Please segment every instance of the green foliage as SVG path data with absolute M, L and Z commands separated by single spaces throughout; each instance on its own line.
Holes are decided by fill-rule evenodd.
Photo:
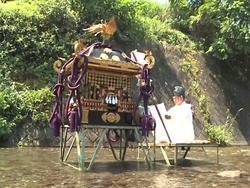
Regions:
M 83 22 L 87 23 L 85 27 L 86 27 L 95 23 L 100 23 L 100 20 L 108 21 L 114 15 L 116 20 L 117 26 L 117 31 L 114 36 L 116 40 L 121 41 L 135 41 L 138 37 L 152 39 L 156 37 L 155 34 L 156 31 L 154 25 L 155 24 L 159 25 L 158 21 L 159 13 L 163 13 L 163 8 L 157 3 L 147 0 L 142 1 L 140 0 L 105 0 L 99 1 L 101 0 L 91 1 L 83 0 L 82 2 L 84 5 L 84 11 L 82 14 L 83 18 Z M 154 27 L 154 33 L 151 32 Z
M 233 141 L 235 136 L 234 125 L 236 121 L 236 118 L 239 112 L 243 110 L 242 107 L 241 110 L 240 108 L 235 116 L 232 116 L 228 109 L 227 114 L 227 118 L 225 124 L 217 126 L 209 124 L 206 125 L 208 134 L 209 134 L 209 137 L 212 142 L 216 142 L 223 146 L 229 145 L 232 144 Z
M 171 29 L 169 18 L 169 11 L 167 6 L 162 6 L 158 3 L 147 0 L 142 1 L 140 0 L 105 0 L 101 2 L 99 1 L 83 1 L 84 5 L 84 14 L 83 12 L 84 21 L 81 22 L 88 22 L 89 25 L 100 22 L 100 20 L 104 20 L 108 21 L 114 14 L 117 24 L 117 31 L 114 36 L 115 40 L 121 42 L 133 42 L 139 39 L 152 40 L 156 40 L 166 42 L 172 44 L 178 45 L 185 48 L 195 49 L 196 47 L 195 43 L 191 41 L 188 37 L 181 32 L 176 30 Z
M 71 55 L 73 50 L 73 41 L 83 38 L 88 38 L 88 44 L 95 42 L 97 38 L 81 30 L 95 23 L 100 23 L 101 20 L 108 21 L 114 14 L 117 24 L 117 31 L 114 37 L 117 41 L 132 42 L 142 38 L 154 40 L 164 41 L 184 47 L 193 49 L 195 45 L 190 41 L 188 37 L 178 31 L 171 29 L 168 19 L 169 15 L 167 12 L 168 8 L 149 0 L 142 1 L 138 0 L 110 0 L 98 1 L 75 0 L 71 1 L 41 0 L 37 1 L 28 0 L 14 1 L 3 4 L 0 9 L 0 57 L 1 61 L 0 74 L 15 81 L 24 82 L 34 88 L 39 88 L 44 86 L 48 83 L 56 83 L 56 75 L 53 69 L 53 62 L 60 56 L 68 59 Z M 39 81 L 38 85 L 30 81 Z
M 188 36 L 177 30 L 169 29 L 167 30 L 165 30 L 161 37 L 163 39 L 161 40 L 171 44 L 178 46 L 182 51 L 189 51 L 197 49 L 197 45 L 191 40 L 190 40 Z
M 55 74 L 56 75 L 52 67 L 53 63 L 57 56 L 68 57 L 71 55 L 73 41 L 78 38 L 77 30 L 75 29 L 76 21 L 78 18 L 73 11 L 69 11 L 66 3 L 54 1 L 30 1 L 30 3 L 23 3 L 19 6 L 13 2 L 9 7 L 7 2 L 5 7 L 0 7 L 0 18 L 1 16 L 0 25 L 0 50 L 1 66 L 0 71 L 4 77 L 7 77 L 17 81 L 25 82 L 31 79 L 35 79 L 44 82 L 45 84 L 51 81 L 56 82 Z
M 3 138 L 12 132 L 12 128 L 15 126 L 20 126 L 26 123 L 36 123 L 37 126 L 43 126 L 48 123 L 50 108 L 53 101 L 54 103 L 54 96 L 49 88 L 44 88 L 36 91 L 34 90 L 30 90 L 25 84 L 11 81 L 6 79 L 3 79 L 0 85 L 0 138 Z
M 205 38 L 205 47 L 207 47 L 209 52 L 213 53 L 217 58 L 222 59 L 226 59 L 231 58 L 231 54 L 239 53 L 239 51 L 243 51 L 249 52 L 250 48 L 246 46 L 249 42 L 249 23 L 246 22 L 247 17 L 250 18 L 247 12 L 250 7 L 247 7 L 246 2 L 242 1 L 234 1 L 233 3 L 230 1 L 224 1 L 220 3 L 217 1 L 211 1 L 204 4 L 199 8 L 199 14 L 193 17 L 193 22 L 192 29 L 196 32 L 196 36 L 200 37 Z
M 236 59 L 241 55 L 245 55 L 250 53 L 250 27 L 249 23 L 250 17 L 250 4 L 248 0 L 236 1 L 229 0 L 221 1 L 214 0 L 206 1 L 186 1 L 188 0 L 176 1 L 175 0 L 171 2 L 172 11 L 174 12 L 173 16 L 175 20 L 178 18 L 177 23 L 186 28 L 186 34 L 187 33 L 191 33 L 196 37 L 203 43 L 205 51 L 212 54 L 219 59 L 224 60 L 236 57 Z M 181 22 L 186 21 L 185 24 Z M 188 26 L 190 30 L 187 30 Z
M 218 126 L 212 125 L 208 126 L 207 127 L 207 133 L 209 134 L 209 138 L 211 142 L 216 143 L 217 143 L 222 146 L 230 145 L 232 143 L 233 139 L 233 133 L 229 130 L 227 126 L 223 125 Z
M 54 83 L 56 78 L 52 66 L 53 62 L 60 56 L 68 58 L 72 52 L 72 42 L 81 38 L 89 38 L 88 43 L 92 43 L 97 39 L 93 36 L 81 30 L 95 23 L 100 23 L 100 20 L 108 21 L 113 15 L 116 17 L 117 29 L 114 38 L 117 42 L 128 41 L 132 42 L 142 38 L 153 40 L 164 41 L 171 44 L 177 45 L 188 50 L 195 49 L 202 44 L 205 51 L 222 60 L 233 59 L 246 62 L 250 51 L 249 39 L 250 35 L 249 26 L 249 2 L 246 0 L 241 1 L 193 0 L 170 0 L 170 3 L 163 6 L 155 2 L 148 0 L 97 0 L 93 1 L 81 0 L 71 0 L 61 1 L 51 0 L 47 1 L 43 0 L 24 0 L 20 1 L 13 1 L 2 4 L 0 14 L 1 18 L 0 23 L 0 56 L 2 64 L 0 72 L 4 76 L 12 79 L 27 82 L 33 79 L 43 81 L 45 86 L 48 82 Z M 195 43 L 192 39 L 197 39 Z
M 173 27 L 174 28 L 181 31 L 186 34 L 190 34 L 191 32 L 190 33 L 191 16 L 196 14 L 198 11 L 199 6 L 201 6 L 204 2 L 204 0 L 169 0 L 170 4 L 171 20 L 171 24 Z

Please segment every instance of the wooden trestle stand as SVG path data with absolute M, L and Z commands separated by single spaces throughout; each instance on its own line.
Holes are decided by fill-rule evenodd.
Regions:
M 69 126 L 65 126 L 61 135 L 60 152 L 60 160 L 65 164 L 79 170 L 84 171 L 91 171 L 93 165 L 99 151 L 101 147 L 101 143 L 103 142 L 108 130 L 113 129 L 120 130 L 122 135 L 123 130 L 125 133 L 129 130 L 135 130 L 135 135 L 139 144 L 144 144 L 145 146 L 148 144 L 147 137 L 142 137 L 140 131 L 142 127 L 136 126 L 109 126 L 87 125 L 82 125 L 80 131 L 73 134 L 69 136 L 68 131 L 69 133 Z M 86 135 L 86 130 L 89 129 L 101 129 L 103 130 L 93 154 L 90 161 L 86 159 L 86 153 L 85 155 L 86 147 L 85 141 Z M 128 146 L 128 140 L 124 139 L 124 146 L 123 143 L 122 137 L 120 137 L 119 148 L 119 156 L 117 156 L 117 153 L 114 148 L 110 140 L 108 138 L 109 145 L 115 160 L 120 161 L 125 161 L 126 150 Z M 149 169 L 153 168 L 154 164 L 152 160 L 149 146 L 145 147 L 141 147 L 144 158 L 146 161 Z M 76 145 L 77 153 L 78 165 L 74 165 L 67 162 L 68 158 L 71 153 L 72 149 L 74 145 Z M 71 139 L 71 143 L 69 147 L 66 146 L 66 142 Z

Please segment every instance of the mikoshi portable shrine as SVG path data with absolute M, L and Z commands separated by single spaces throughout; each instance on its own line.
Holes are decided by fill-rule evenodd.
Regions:
M 124 160 L 128 143 L 130 130 L 133 130 L 138 142 L 142 144 L 146 142 L 149 131 L 154 131 L 154 119 L 149 115 L 148 108 L 148 102 L 153 93 L 153 87 L 150 75 L 150 69 L 155 65 L 155 60 L 151 52 L 147 50 L 143 53 L 136 50 L 131 52 L 131 57 L 129 57 L 122 51 L 114 48 L 110 45 L 103 43 L 116 31 L 116 25 L 113 16 L 110 21 L 92 26 L 86 30 L 92 33 L 101 33 L 104 41 L 94 43 L 88 46 L 83 45 L 84 40 L 75 41 L 73 57 L 64 63 L 59 59 L 53 64 L 58 73 L 58 81 L 54 88 L 54 93 L 56 97 L 56 101 L 50 119 L 51 124 L 53 125 L 54 135 L 60 137 L 60 159 L 63 163 L 84 171 L 90 171 L 104 139 L 106 137 L 111 148 L 114 158 L 118 160 Z M 101 129 L 101 134 L 99 140 L 92 157 L 88 164 L 85 156 L 86 142 L 86 131 L 90 129 Z M 74 145 L 76 145 L 78 166 L 66 163 Z M 149 150 L 143 147 L 142 148 L 143 153 L 149 168 L 153 167 Z M 132 96 L 133 89 L 132 85 L 133 79 L 138 79 L 138 98 L 134 100 Z M 119 140 L 119 157 L 118 157 L 112 143 Z M 144 113 L 139 117 L 138 108 L 139 104 L 143 104 Z M 111 138 L 111 132 L 116 136 Z

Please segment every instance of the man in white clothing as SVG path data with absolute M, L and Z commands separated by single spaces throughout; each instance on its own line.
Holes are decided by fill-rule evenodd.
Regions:
M 165 117 L 169 123 L 165 124 L 168 126 L 172 126 L 171 127 L 175 134 L 174 133 L 174 138 L 171 138 L 173 143 L 187 143 L 192 142 L 195 138 L 193 124 L 193 118 L 192 113 L 191 106 L 192 105 L 185 102 L 185 90 L 183 87 L 179 86 L 175 86 L 175 88 L 173 92 L 173 98 L 175 105 L 175 106 L 169 109 L 166 114 Z

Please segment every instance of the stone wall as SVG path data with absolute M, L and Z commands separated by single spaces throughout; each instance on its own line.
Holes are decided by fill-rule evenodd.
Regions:
M 234 117 L 240 109 L 243 108 L 236 117 L 236 121 L 234 125 L 236 136 L 234 142 L 235 145 L 248 145 L 250 140 L 249 118 L 249 110 L 250 100 L 248 96 L 249 90 L 249 86 L 247 82 L 243 83 L 236 80 L 236 76 L 226 64 L 217 61 L 213 58 L 200 53 L 195 52 L 192 57 L 195 62 L 198 69 L 197 79 L 200 89 L 204 92 L 208 103 L 208 107 L 211 114 L 211 123 L 215 125 L 222 125 L 226 123 L 227 119 L 227 111 Z M 155 49 L 154 54 L 157 61 L 156 65 L 152 71 L 152 73 L 156 87 L 154 94 L 156 95 L 160 102 L 164 102 L 169 107 L 173 105 L 171 93 L 172 90 L 175 85 L 181 85 L 185 87 L 187 92 L 187 97 L 194 105 L 196 109 L 199 109 L 198 103 L 198 99 L 193 95 L 192 90 L 193 85 L 187 72 L 183 71 L 183 62 L 184 54 L 177 47 L 169 45 L 157 45 L 152 49 Z M 199 138 L 206 136 L 202 117 L 198 110 L 196 112 L 196 117 L 194 123 L 196 135 Z

